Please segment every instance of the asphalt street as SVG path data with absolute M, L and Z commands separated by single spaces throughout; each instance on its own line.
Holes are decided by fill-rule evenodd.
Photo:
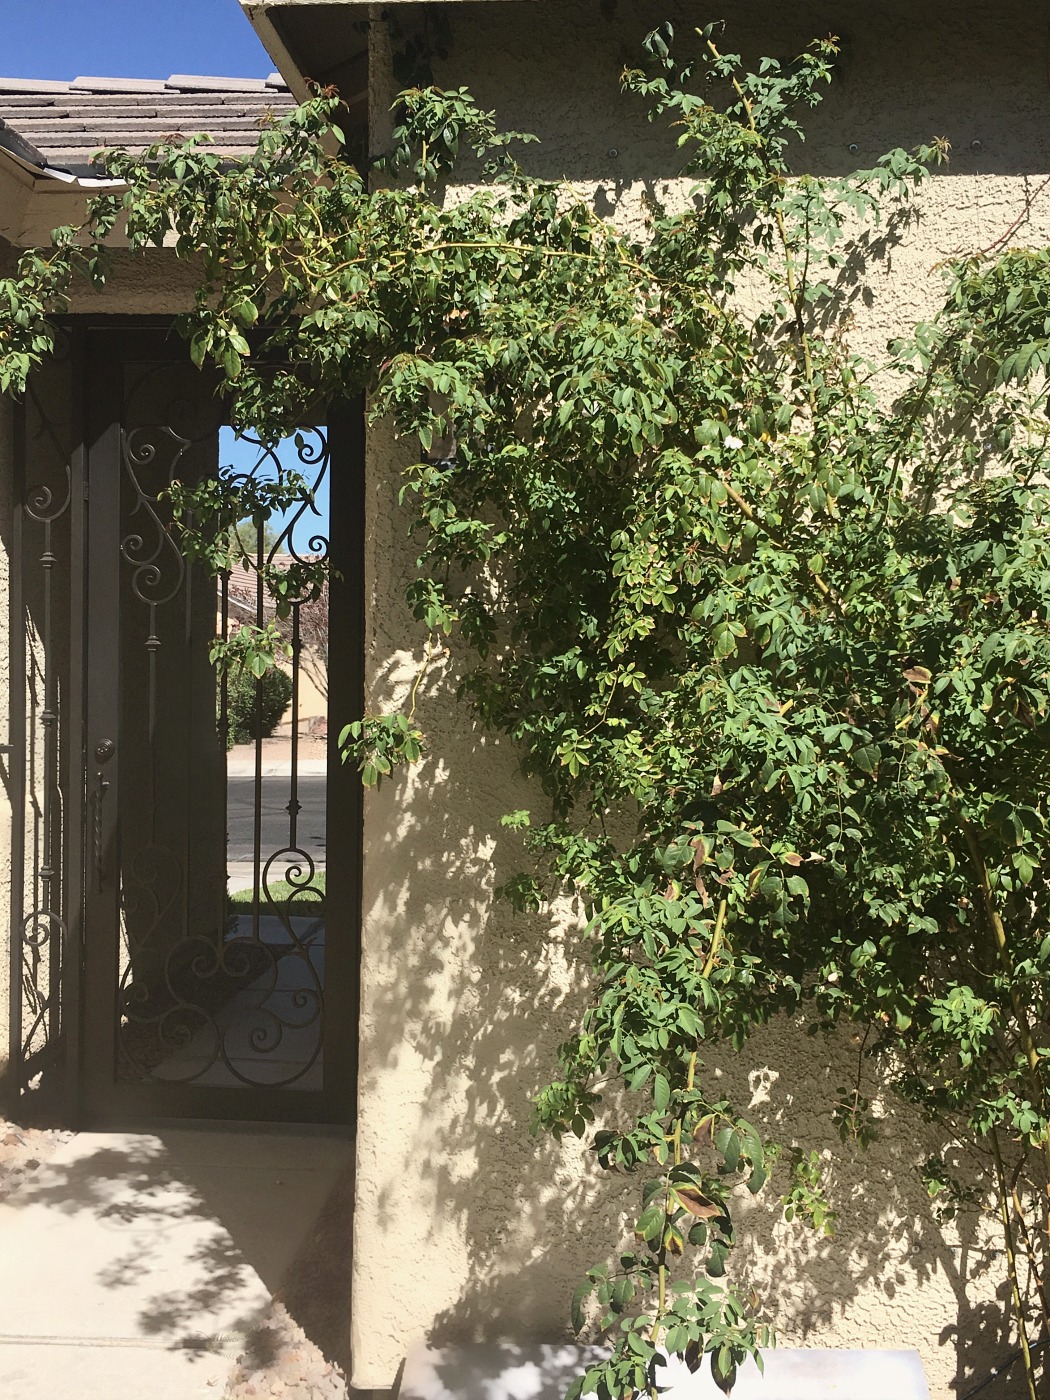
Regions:
M 315 862 L 325 862 L 326 834 L 326 777 L 322 775 L 301 775 L 298 781 L 298 800 L 301 805 L 298 820 L 297 845 L 309 853 Z M 253 860 L 254 822 L 254 778 L 233 776 L 228 779 L 227 814 L 228 835 L 227 858 L 228 862 L 249 862 Z M 289 778 L 285 774 L 262 778 L 262 834 L 261 851 L 263 859 L 289 844 Z

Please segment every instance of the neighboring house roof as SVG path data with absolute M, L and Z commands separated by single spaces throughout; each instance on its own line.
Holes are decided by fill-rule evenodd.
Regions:
M 213 137 L 217 152 L 236 157 L 254 149 L 259 130 L 271 115 L 280 115 L 295 104 L 279 73 L 263 80 L 173 74 L 168 80 L 79 77 L 70 82 L 0 78 L 0 146 L 21 161 L 47 172 L 84 176 L 100 173 L 91 164 L 92 153 L 111 146 L 137 151 L 159 140 L 206 133 Z

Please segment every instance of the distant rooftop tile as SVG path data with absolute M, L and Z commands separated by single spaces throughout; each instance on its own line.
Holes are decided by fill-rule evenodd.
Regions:
M 267 85 L 267 79 L 241 78 L 226 78 L 213 76 L 176 74 L 170 76 L 164 86 L 184 91 L 221 90 L 244 92 L 265 92 Z
M 27 92 L 42 93 L 64 93 L 69 91 L 70 86 L 69 82 L 63 81 L 0 77 L 0 92 L 8 92 L 21 93 Z
M 71 90 L 80 91 L 126 93 L 150 93 L 163 92 L 166 84 L 163 80 L 96 77 L 76 77 L 70 85 Z

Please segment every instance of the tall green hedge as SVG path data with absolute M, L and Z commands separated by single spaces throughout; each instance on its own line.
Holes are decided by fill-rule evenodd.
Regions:
M 227 706 L 228 725 L 227 738 L 228 747 L 271 736 L 282 718 L 292 696 L 293 683 L 289 673 L 273 665 L 258 680 L 247 667 L 236 670 L 228 679 Z

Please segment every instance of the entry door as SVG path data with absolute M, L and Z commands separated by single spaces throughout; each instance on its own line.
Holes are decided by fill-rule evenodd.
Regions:
M 310 554 L 332 556 L 328 622 L 334 637 L 327 677 L 327 714 L 303 730 L 304 647 L 298 602 L 284 624 L 293 655 L 286 670 L 292 694 L 273 740 L 259 730 L 266 695 L 248 706 L 248 734 L 233 735 L 228 687 L 245 679 L 221 679 L 208 656 L 218 634 L 270 620 L 265 592 L 252 574 L 217 582 L 182 558 L 165 492 L 175 481 L 191 484 L 218 471 L 222 410 L 205 379 L 187 362 L 182 342 L 158 333 L 115 328 L 89 331 L 87 362 L 83 970 L 83 1107 L 87 1120 L 110 1123 L 176 1118 L 346 1122 L 352 1117 L 357 1021 L 360 793 L 356 775 L 340 763 L 335 738 L 361 706 L 360 414 L 342 407 L 303 431 L 296 469 L 320 487 L 330 481 L 330 522 L 309 535 Z M 258 562 L 281 568 L 305 547 L 289 521 L 258 538 Z M 282 470 L 260 443 L 257 466 L 237 470 Z

